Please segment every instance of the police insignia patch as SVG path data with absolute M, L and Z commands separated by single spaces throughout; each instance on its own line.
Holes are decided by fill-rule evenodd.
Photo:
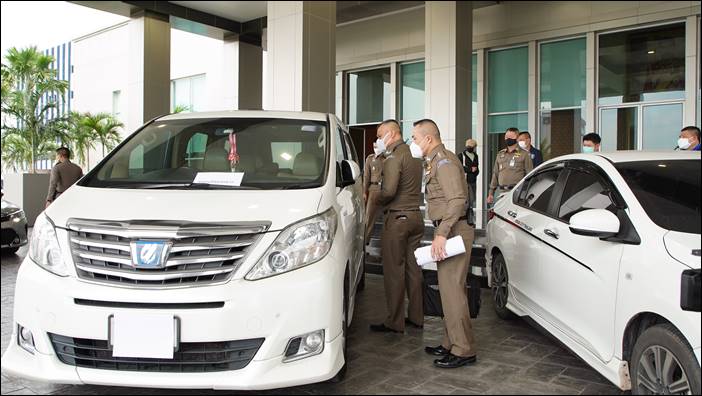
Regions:
M 448 164 L 451 162 L 447 159 L 442 159 L 444 160 L 440 160 L 437 164 L 437 167 L 441 167 L 443 165 Z

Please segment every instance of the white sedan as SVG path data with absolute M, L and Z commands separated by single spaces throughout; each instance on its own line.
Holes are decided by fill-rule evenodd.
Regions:
M 634 394 L 700 394 L 700 247 L 701 243 L 700 182 L 700 152 L 618 152 L 562 156 L 546 162 L 529 174 L 522 182 L 496 202 L 487 227 L 488 242 L 486 256 L 496 311 L 500 317 L 527 316 L 554 336 L 604 376 L 623 390 L 631 389 Z

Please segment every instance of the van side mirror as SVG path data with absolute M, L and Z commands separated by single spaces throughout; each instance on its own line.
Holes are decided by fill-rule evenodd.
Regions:
M 344 188 L 349 186 L 354 185 L 361 173 L 359 165 L 355 161 L 343 160 L 340 165 L 341 171 L 341 178 L 339 187 Z
M 570 230 L 575 234 L 579 235 L 603 238 L 609 238 L 618 234 L 620 229 L 620 222 L 618 217 L 614 214 L 604 209 L 588 209 L 573 215 L 570 219 Z

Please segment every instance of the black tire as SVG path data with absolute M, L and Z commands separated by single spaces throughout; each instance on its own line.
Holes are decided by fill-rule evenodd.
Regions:
M 636 341 L 630 361 L 632 389 L 632 394 L 700 394 L 700 367 L 692 349 L 678 330 L 670 324 L 660 324 L 652 327 L 644 331 Z
M 14 248 L 10 248 L 2 249 L 2 254 L 13 255 L 11 254 L 16 254 L 20 248 L 21 247 L 12 247 Z
M 506 306 L 509 297 L 508 278 L 507 267 L 503 257 L 500 253 L 496 253 L 493 259 L 492 272 L 492 283 L 491 287 L 493 296 L 494 309 L 498 317 L 504 320 L 511 320 L 517 317 L 515 314 L 509 310 Z
M 348 363 L 345 358 L 348 356 L 348 345 L 347 341 L 348 333 L 348 315 L 350 279 L 349 277 L 348 268 L 345 272 L 344 281 L 343 310 L 342 324 L 343 346 L 344 364 L 337 374 L 328 381 L 331 383 L 338 383 L 344 380 L 346 374 Z
M 481 303 L 481 283 L 480 279 L 475 276 L 471 275 L 469 277 L 469 283 L 470 287 L 469 294 L 469 301 L 468 299 L 470 318 L 475 319 L 479 314 Z

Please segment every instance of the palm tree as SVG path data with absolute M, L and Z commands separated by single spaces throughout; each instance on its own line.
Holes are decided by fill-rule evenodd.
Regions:
M 172 114 L 176 114 L 186 112 L 191 112 L 192 110 L 191 106 L 180 104 L 179 104 L 174 107 Z
M 65 140 L 72 152 L 74 152 L 78 163 L 87 168 L 89 165 L 89 156 L 90 150 L 95 148 L 97 140 L 91 129 L 86 126 L 87 113 L 81 113 L 73 111 L 69 114 L 67 122 L 68 128 L 68 133 Z
M 55 142 L 61 134 L 61 129 L 65 125 L 63 117 L 49 118 L 49 110 L 57 107 L 57 96 L 64 97 L 68 87 L 68 81 L 57 79 L 57 71 L 50 67 L 54 57 L 43 54 L 34 47 L 19 50 L 13 47 L 9 49 L 2 65 L 2 159 L 6 167 L 16 169 L 28 167 L 31 174 L 36 172 L 35 163 L 37 159 L 51 154 L 56 146 Z M 46 103 L 42 105 L 40 100 L 47 96 Z M 12 150 L 24 150 L 19 153 Z M 11 121 L 9 126 L 7 120 Z
M 104 159 L 106 150 L 112 150 L 120 142 L 121 136 L 119 132 L 119 128 L 123 128 L 124 124 L 120 122 L 111 115 L 107 113 L 102 113 L 94 114 L 86 113 L 83 118 L 82 123 L 85 128 L 99 141 L 102 147 L 102 156 Z

